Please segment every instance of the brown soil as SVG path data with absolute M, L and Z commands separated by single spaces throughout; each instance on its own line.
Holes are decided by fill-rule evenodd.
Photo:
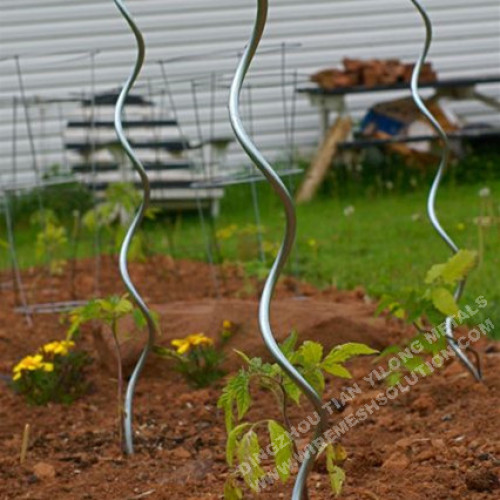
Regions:
M 222 383 L 204 390 L 193 390 L 163 361 L 152 356 L 138 385 L 135 409 L 136 454 L 130 458 L 121 456 L 115 431 L 115 382 L 111 351 L 96 352 L 92 336 L 86 335 L 81 344 L 98 358 L 90 373 L 95 390 L 69 407 L 30 408 L 0 380 L 0 499 L 186 499 L 222 498 L 222 487 L 228 472 L 224 457 L 225 435 L 223 417 L 215 407 Z M 436 374 L 424 379 L 352 429 L 341 439 L 349 454 L 345 466 L 348 478 L 341 498 L 351 500 L 449 500 L 454 499 L 491 500 L 499 497 L 498 478 L 500 467 L 500 378 L 498 368 L 500 353 L 497 345 L 483 340 L 478 347 L 484 363 L 485 384 L 477 384 L 455 361 Z M 161 256 L 142 264 L 132 265 L 131 274 L 149 302 L 159 311 L 162 330 L 161 343 L 199 330 L 215 336 L 223 319 L 232 320 L 239 329 L 227 347 L 227 368 L 234 371 L 240 364 L 231 349 L 241 349 L 253 355 L 266 356 L 255 321 L 256 297 L 261 284 L 247 278 L 234 266 L 219 270 L 220 296 L 217 300 L 208 266 L 191 262 L 174 262 Z M 411 334 L 400 325 L 385 318 L 373 318 L 374 304 L 360 290 L 342 293 L 332 289 L 321 291 L 287 278 L 280 283 L 272 319 L 279 338 L 295 327 L 303 338 L 315 338 L 328 348 L 340 342 L 361 341 L 380 349 Z M 0 294 L 0 373 L 8 374 L 14 363 L 46 341 L 63 337 L 64 329 L 57 315 L 36 315 L 34 328 L 28 328 L 22 316 L 13 312 L 15 297 L 10 290 Z M 74 290 L 68 284 L 68 275 L 55 279 L 40 278 L 35 269 L 25 274 L 26 291 L 38 302 L 91 296 L 93 288 L 91 261 L 78 262 Z M 331 424 L 337 424 L 345 415 L 371 400 L 384 386 L 373 388 L 363 379 L 374 367 L 371 357 L 352 362 L 349 367 L 363 391 L 341 414 L 332 415 Z M 331 498 L 325 468 L 319 463 L 310 477 L 310 500 Z M 101 294 L 123 292 L 112 259 L 105 259 L 102 269 Z M 274 402 L 265 392 L 254 391 L 255 407 L 248 417 L 278 416 Z M 257 498 L 289 498 L 291 483 L 285 486 L 278 484 L 264 490 Z M 19 465 L 22 432 L 26 422 L 31 424 L 31 438 L 25 465 Z M 329 380 L 324 399 L 338 396 L 343 384 Z M 295 424 L 311 412 L 306 403 L 291 416 Z M 130 358 L 137 352 L 138 342 L 125 341 Z

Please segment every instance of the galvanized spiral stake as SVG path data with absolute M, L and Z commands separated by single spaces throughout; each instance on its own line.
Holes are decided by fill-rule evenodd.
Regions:
M 231 85 L 229 101 L 229 114 L 232 128 L 239 143 L 255 165 L 263 174 L 283 204 L 286 218 L 285 234 L 279 251 L 270 271 L 264 287 L 259 305 L 259 325 L 263 339 L 267 348 L 277 363 L 307 397 L 314 407 L 319 417 L 314 439 L 320 436 L 326 428 L 327 418 L 321 398 L 311 386 L 291 364 L 282 353 L 274 337 L 270 323 L 270 308 L 272 297 L 278 278 L 289 255 L 294 242 L 296 230 L 296 217 L 294 204 L 290 195 L 280 178 L 253 143 L 243 126 L 239 111 L 240 105 L 240 95 L 244 80 L 262 36 L 267 18 L 268 0 L 258 0 L 256 19 L 249 42 L 240 60 Z M 314 463 L 317 453 L 313 445 L 300 467 L 292 493 L 292 500 L 301 500 L 307 496 L 307 477 Z
M 156 337 L 156 326 L 152 316 L 147 306 L 135 288 L 129 276 L 127 258 L 130 245 L 134 235 L 141 223 L 145 212 L 150 202 L 150 189 L 149 180 L 144 168 L 132 149 L 124 133 L 122 123 L 122 116 L 123 108 L 130 90 L 134 84 L 139 74 L 143 64 L 145 53 L 145 45 L 141 32 L 134 22 L 129 12 L 121 0 L 113 0 L 116 6 L 128 24 L 136 39 L 137 47 L 136 61 L 133 70 L 124 85 L 117 100 L 115 110 L 114 123 L 117 136 L 127 156 L 140 176 L 143 188 L 143 200 L 126 234 L 120 250 L 119 261 L 120 273 L 127 289 L 147 321 L 148 339 L 129 381 L 126 392 L 124 403 L 124 420 L 125 452 L 130 455 L 134 453 L 132 424 L 133 414 L 133 400 L 137 381 Z
M 411 81 L 411 91 L 413 99 L 418 108 L 431 124 L 442 141 L 443 145 L 441 158 L 437 173 L 431 187 L 428 198 L 427 207 L 428 215 L 432 225 L 454 254 L 458 252 L 459 248 L 443 228 L 436 214 L 435 207 L 435 203 L 438 189 L 449 162 L 450 150 L 449 142 L 446 134 L 438 122 L 425 105 L 420 97 L 418 83 L 421 70 L 429 50 L 432 40 L 432 23 L 426 11 L 417 0 L 410 0 L 417 10 L 424 21 L 426 32 L 425 42 L 423 50 L 413 70 Z M 446 332 L 445 336 L 448 343 L 463 364 L 478 381 L 481 381 L 482 377 L 480 366 L 475 366 L 463 351 L 454 336 L 452 318 L 448 316 L 445 321 L 446 328 Z M 459 282 L 454 294 L 455 301 L 458 301 L 462 295 L 466 279 Z

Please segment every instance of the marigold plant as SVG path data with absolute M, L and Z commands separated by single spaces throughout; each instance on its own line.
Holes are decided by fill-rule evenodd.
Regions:
M 202 333 L 196 333 L 180 339 L 175 339 L 171 341 L 172 348 L 168 348 L 156 345 L 153 351 L 161 357 L 173 359 L 175 363 L 175 368 L 188 382 L 191 385 L 198 388 L 207 386 L 223 376 L 225 372 L 221 370 L 220 366 L 224 358 L 223 353 L 216 348 L 213 340 Z
M 227 342 L 234 334 L 236 330 L 236 325 L 232 322 L 231 321 L 227 319 L 223 321 L 222 326 L 221 337 L 223 342 Z
M 50 402 L 69 404 L 86 392 L 88 387 L 85 375 L 85 369 L 90 363 L 90 357 L 84 352 L 75 350 L 75 342 L 64 340 L 50 342 L 39 348 L 38 352 L 32 355 L 28 355 L 15 365 L 12 372 L 12 387 L 18 393 L 23 395 L 29 404 L 38 405 L 45 405 Z
M 215 340 L 202 333 L 191 334 L 183 338 L 173 339 L 171 342 L 171 347 L 155 346 L 153 351 L 160 356 L 174 361 L 176 370 L 183 375 L 190 385 L 197 387 L 206 387 L 226 374 L 221 368 L 224 357 L 222 350 L 223 345 L 233 336 L 236 330 L 236 325 L 227 319 L 223 321 L 219 339 Z

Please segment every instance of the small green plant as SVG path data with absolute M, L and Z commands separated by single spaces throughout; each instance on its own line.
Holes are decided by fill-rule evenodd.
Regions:
M 50 402 L 66 404 L 70 404 L 87 392 L 89 385 L 86 380 L 85 369 L 91 362 L 90 358 L 85 352 L 75 350 L 75 342 L 64 340 L 62 341 L 54 341 L 44 345 L 33 355 L 26 356 L 13 368 L 12 387 L 18 393 L 23 395 L 28 403 L 32 405 L 45 405 Z
M 68 243 L 68 239 L 66 230 L 60 223 L 55 213 L 51 210 L 46 209 L 32 214 L 31 221 L 32 224 L 38 224 L 42 226 L 41 231 L 36 235 L 35 254 L 37 259 L 47 262 L 50 275 L 59 275 L 63 273 L 66 264 L 66 260 L 63 256 L 64 250 Z
M 0 238 L 0 249 L 5 250 L 5 254 L 6 256 L 10 249 L 10 247 L 8 241 L 4 240 L 5 239 Z M 0 266 L 1 264 L 3 268 L 4 266 L 5 268 L 6 264 L 3 264 L 2 259 L 3 261 L 3 256 L 1 261 L 0 259 Z M 3 252 L 2 253 L 3 255 Z
M 128 299 L 128 295 L 123 295 L 91 300 L 86 304 L 73 310 L 69 314 L 70 326 L 67 333 L 68 340 L 71 340 L 84 324 L 95 321 L 103 323 L 109 327 L 111 331 L 116 351 L 117 359 L 117 413 L 119 442 L 123 446 L 123 426 L 124 414 L 122 398 L 124 386 L 122 360 L 120 346 L 118 325 L 120 320 L 130 315 L 134 318 L 135 324 L 140 328 L 145 327 L 145 321 L 142 314 Z
M 493 198 L 492 199 L 490 187 L 483 187 L 478 194 L 480 198 L 480 212 L 479 216 L 474 218 L 474 222 L 477 226 L 478 232 L 478 265 L 482 264 L 484 256 L 486 236 L 489 230 L 499 225 L 500 217 L 496 216 Z
M 477 252 L 469 250 L 461 250 L 444 263 L 434 264 L 426 274 L 424 289 L 407 289 L 403 297 L 398 300 L 388 295 L 383 296 L 377 309 L 378 314 L 386 310 L 393 316 L 414 325 L 419 333 L 404 346 L 390 346 L 381 353 L 379 360 L 391 354 L 397 354 L 408 345 L 418 341 L 423 355 L 429 355 L 434 356 L 446 347 L 446 339 L 442 335 L 432 342 L 427 339 L 426 334 L 436 325 L 443 321 L 444 317 L 454 317 L 460 321 L 460 310 L 453 295 L 458 283 L 467 278 L 477 264 Z M 424 370 L 430 373 L 421 356 L 414 356 L 401 358 L 402 367 L 409 371 Z M 403 374 L 402 370 L 392 370 L 386 381 L 390 385 L 398 384 Z
M 228 226 L 226 226 L 217 230 L 216 233 L 216 237 L 220 240 L 226 240 L 230 239 L 237 234 L 238 230 L 238 228 L 237 224 L 231 224 Z
M 255 278 L 259 281 L 263 281 L 267 277 L 268 271 L 268 267 L 265 262 L 256 259 L 244 262 L 243 267 L 245 279 Z
M 221 241 L 226 248 L 233 248 L 236 253 L 238 262 L 246 263 L 250 261 L 255 260 L 257 255 L 262 259 L 274 258 L 279 246 L 262 239 L 268 230 L 263 225 L 248 224 L 240 226 L 234 223 L 216 230 L 216 236 L 217 240 Z
M 243 353 L 237 351 L 247 365 L 229 379 L 218 402 L 218 407 L 224 411 L 227 432 L 226 459 L 229 466 L 234 468 L 226 482 L 224 492 L 225 500 L 243 499 L 243 491 L 239 485 L 237 478 L 241 478 L 250 490 L 259 492 L 259 483 L 266 475 L 262 459 L 265 454 L 259 442 L 258 429 L 266 429 L 274 458 L 274 465 L 280 479 L 284 484 L 290 478 L 293 466 L 301 458 L 289 418 L 289 407 L 293 405 L 300 406 L 302 392 L 299 389 L 277 364 L 264 363 L 260 358 L 249 358 Z M 293 332 L 280 346 L 284 355 L 321 396 L 325 391 L 325 374 L 346 379 L 353 377 L 343 363 L 356 356 L 374 354 L 378 352 L 363 344 L 349 343 L 335 347 L 324 357 L 323 346 L 317 342 L 305 341 L 297 348 L 298 335 Z M 254 422 L 243 420 L 253 403 L 249 385 L 254 381 L 262 388 L 270 391 L 276 398 L 281 414 L 281 422 L 272 419 L 264 419 Z M 341 466 L 346 457 L 345 449 L 338 443 L 327 443 L 321 451 L 326 454 L 327 468 L 333 493 L 339 495 L 346 475 Z
M 323 243 L 315 238 L 308 238 L 300 242 L 300 248 L 305 248 L 304 253 L 300 252 L 295 264 L 300 267 L 301 271 L 306 274 L 313 283 L 320 282 L 323 275 L 325 275 L 324 266 Z
M 112 243 L 112 249 L 115 253 L 120 247 L 124 237 L 141 201 L 141 194 L 131 183 L 114 183 L 107 186 L 105 200 L 96 207 L 87 211 L 83 217 L 83 225 L 90 231 L 105 230 L 110 234 Z M 139 231 L 135 236 L 131 243 L 130 250 L 130 257 L 134 260 L 144 260 L 147 252 L 147 247 L 146 240 L 143 233 Z M 156 209 L 149 208 L 144 216 L 149 219 L 154 219 L 156 215 Z
M 431 267 L 426 274 L 424 289 L 406 289 L 399 300 L 389 295 L 383 296 L 377 309 L 379 313 L 386 309 L 395 317 L 414 324 L 420 329 L 425 329 L 425 324 L 436 324 L 443 320 L 443 316 L 456 316 L 459 312 L 459 308 L 454 298 L 454 290 L 459 282 L 466 279 L 477 263 L 477 252 L 463 249 L 456 253 L 444 263 L 436 264 Z

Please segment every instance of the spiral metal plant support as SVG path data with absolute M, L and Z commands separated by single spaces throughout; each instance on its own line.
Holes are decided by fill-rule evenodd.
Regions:
M 143 189 L 143 200 L 126 234 L 120 250 L 119 261 L 120 273 L 127 289 L 139 308 L 146 320 L 148 332 L 148 339 L 129 381 L 126 392 L 124 403 L 124 424 L 125 450 L 128 455 L 134 453 L 132 424 L 133 410 L 133 400 L 137 381 L 156 337 L 156 326 L 152 316 L 147 306 L 130 279 L 127 260 L 129 248 L 134 235 L 141 223 L 145 212 L 150 202 L 150 186 L 148 177 L 144 168 L 131 147 L 123 131 L 122 120 L 123 108 L 130 90 L 134 84 L 141 70 L 145 54 L 145 43 L 141 32 L 133 20 L 128 10 L 121 0 L 113 0 L 116 6 L 132 31 L 136 39 L 137 49 L 136 61 L 132 71 L 124 85 L 117 100 L 115 110 L 114 123 L 117 136 L 127 156 L 140 176 Z
M 296 217 L 294 204 L 290 195 L 280 178 L 252 141 L 243 126 L 240 114 L 240 95 L 244 80 L 261 39 L 267 19 L 268 5 L 268 0 L 258 0 L 256 17 L 251 36 L 237 67 L 231 86 L 229 100 L 229 113 L 231 125 L 238 141 L 255 165 L 262 173 L 280 199 L 284 207 L 286 218 L 286 223 L 284 237 L 276 259 L 273 264 L 265 283 L 259 306 L 259 325 L 263 339 L 267 348 L 277 363 L 307 397 L 314 407 L 319 417 L 319 422 L 315 430 L 315 438 L 321 435 L 326 428 L 327 418 L 321 398 L 314 389 L 291 364 L 282 353 L 273 334 L 270 323 L 270 307 L 273 294 L 278 278 L 291 251 L 294 242 L 296 230 Z M 308 454 L 302 463 L 298 472 L 292 494 L 292 500 L 300 500 L 307 496 L 307 477 L 313 465 L 317 453 L 313 452 Z
M 420 3 L 416 0 L 410 0 L 422 18 L 425 26 L 426 34 L 424 47 L 413 70 L 411 81 L 411 91 L 414 102 L 442 140 L 443 146 L 441 158 L 437 173 L 432 184 L 427 203 L 427 210 L 430 221 L 434 228 L 455 255 L 459 250 L 459 248 L 443 228 L 436 214 L 435 207 L 435 203 L 438 190 L 449 161 L 450 151 L 449 141 L 445 132 L 439 123 L 425 105 L 420 96 L 418 83 L 421 70 L 428 53 L 432 40 L 432 23 L 426 11 Z M 453 329 L 452 318 L 448 316 L 445 321 L 446 331 L 445 337 L 448 343 L 463 364 L 478 381 L 482 380 L 482 376 L 479 364 L 475 366 L 460 347 L 454 335 Z M 455 301 L 458 301 L 462 295 L 466 279 L 459 282 L 454 294 Z

